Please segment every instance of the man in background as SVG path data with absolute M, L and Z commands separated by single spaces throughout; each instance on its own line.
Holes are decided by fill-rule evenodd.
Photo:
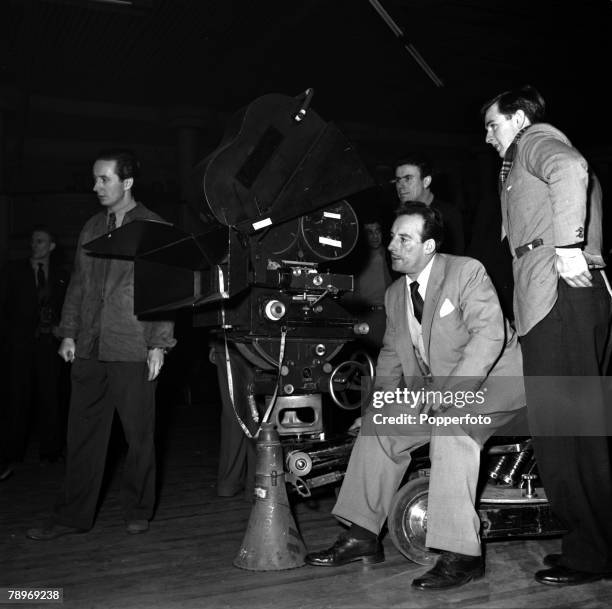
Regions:
M 396 165 L 394 181 L 398 198 L 401 203 L 418 201 L 439 211 L 443 217 L 444 227 L 444 235 L 440 252 L 456 255 L 463 255 L 465 251 L 465 241 L 463 221 L 460 211 L 453 205 L 436 197 L 431 189 L 433 177 L 433 169 L 430 161 L 421 156 L 413 155 L 399 160 Z
M 13 470 L 13 464 L 23 461 L 28 437 L 33 421 L 37 421 L 39 444 L 39 456 L 41 463 L 61 460 L 64 440 L 64 420 L 60 405 L 59 382 L 62 364 L 57 352 L 59 341 L 56 334 L 67 284 L 68 276 L 53 255 L 57 241 L 48 227 L 38 226 L 31 232 L 31 254 L 29 258 L 10 262 L 2 275 L 0 291 L 0 305 L 2 321 L 2 334 L 6 349 L 8 370 L 7 381 L 8 397 L 3 406 L 0 457 L 0 480 L 8 478 Z
M 383 244 L 383 233 L 381 222 L 374 218 L 368 218 L 362 223 L 363 247 L 358 253 L 359 259 L 354 256 L 357 268 L 348 269 L 354 276 L 354 291 L 342 297 L 342 304 L 350 311 L 356 314 L 360 321 L 366 322 L 369 326 L 369 333 L 358 338 L 375 357 L 382 346 L 382 341 L 385 329 L 385 312 L 384 303 L 385 291 L 392 281 L 388 262 L 386 249 Z

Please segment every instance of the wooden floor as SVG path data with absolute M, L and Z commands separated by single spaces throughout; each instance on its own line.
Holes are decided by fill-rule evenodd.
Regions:
M 387 562 L 369 568 L 356 563 L 336 569 L 305 567 L 291 570 L 270 572 L 253 572 L 236 569 L 231 563 L 239 550 L 250 511 L 250 504 L 244 497 L 218 498 L 215 493 L 218 406 L 192 406 L 174 408 L 160 420 L 162 450 L 159 505 L 149 533 L 128 537 L 121 520 L 118 497 L 119 456 L 109 479 L 94 529 L 86 535 L 67 537 L 51 542 L 36 542 L 25 539 L 24 530 L 40 522 L 52 503 L 62 478 L 62 465 L 41 466 L 36 459 L 36 445 L 31 446 L 25 463 L 21 464 L 13 477 L 0 485 L 0 587 L 62 587 L 65 608 L 177 609 L 254 607 L 259 608 L 379 608 L 444 607 L 499 608 L 575 607 L 588 608 L 612 606 L 612 580 L 571 588 L 548 587 L 535 583 L 532 573 L 539 568 L 542 555 L 559 549 L 559 540 L 505 541 L 487 544 L 487 577 L 445 594 L 413 591 L 409 583 L 426 569 L 408 561 L 385 539 Z M 328 545 L 340 530 L 329 513 L 333 503 L 333 492 L 313 501 L 297 503 L 295 516 L 307 546 L 312 549 Z

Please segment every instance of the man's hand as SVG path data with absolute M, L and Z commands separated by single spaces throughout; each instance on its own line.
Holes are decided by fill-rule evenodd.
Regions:
M 62 359 L 66 362 L 71 362 L 75 359 L 76 351 L 75 341 L 71 338 L 64 338 L 62 341 L 58 350 L 58 353 Z
M 588 265 L 582 251 L 578 248 L 556 248 L 556 266 L 560 275 L 569 286 L 574 287 L 592 287 L 592 276 L 588 269 Z
M 148 372 L 148 380 L 151 381 L 155 380 L 158 376 L 160 372 L 164 362 L 164 352 L 163 348 L 153 348 L 148 350 L 147 360 Z

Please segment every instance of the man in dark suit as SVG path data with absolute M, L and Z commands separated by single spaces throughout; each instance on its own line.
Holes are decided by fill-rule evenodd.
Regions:
M 385 559 L 378 536 L 389 513 L 390 503 L 409 465 L 411 450 L 430 442 L 431 467 L 426 545 L 441 551 L 436 565 L 411 585 L 421 590 L 439 590 L 458 586 L 484 575 L 484 566 L 479 535 L 480 522 L 474 506 L 482 445 L 495 431 L 513 419 L 524 405 L 524 387 L 520 377 L 522 363 L 517 337 L 503 317 L 497 296 L 483 266 L 477 260 L 436 253 L 443 233 L 439 212 L 421 203 L 406 203 L 400 208 L 392 229 L 390 248 L 393 270 L 405 274 L 388 288 L 385 298 L 386 330 L 376 369 L 376 389 L 362 425 L 333 514 L 353 525 L 329 549 L 307 555 L 306 562 L 316 566 L 337 566 L 358 560 L 371 564 Z M 469 405 L 459 401 L 469 390 L 488 396 Z M 416 401 L 392 396 L 403 386 Z M 437 403 L 418 397 L 424 384 Z M 433 409 L 444 421 L 429 418 Z M 445 398 L 440 403 L 436 392 Z
M 7 390 L 8 394 L 3 413 L 3 452 L 4 467 L 0 475 L 8 477 L 13 463 L 23 460 L 29 428 L 34 411 L 31 407 L 35 401 L 39 433 L 39 452 L 41 461 L 56 461 L 62 454 L 64 436 L 59 396 L 59 381 L 62 363 L 57 353 L 59 342 L 54 333 L 58 324 L 67 284 L 67 273 L 56 263 L 52 254 L 56 247 L 55 239 L 48 228 L 38 227 L 31 232 L 31 258 L 10 262 L 5 271 L 2 281 L 1 297 L 3 333 L 6 338 L 9 372 Z

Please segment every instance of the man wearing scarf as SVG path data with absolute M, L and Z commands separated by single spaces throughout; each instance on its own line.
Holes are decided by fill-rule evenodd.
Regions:
M 529 419 L 538 468 L 553 510 L 567 528 L 560 553 L 544 557 L 546 568 L 535 573 L 536 582 L 552 585 L 576 585 L 612 577 L 612 480 L 608 448 L 605 401 L 598 376 L 606 373 L 604 361 L 609 329 L 610 299 L 602 255 L 601 188 L 583 156 L 560 130 L 544 122 L 545 101 L 533 87 L 527 86 L 498 95 L 482 107 L 487 143 L 493 146 L 503 160 L 499 183 L 502 217 L 502 239 L 507 236 L 513 259 L 515 323 L 521 342 Z

